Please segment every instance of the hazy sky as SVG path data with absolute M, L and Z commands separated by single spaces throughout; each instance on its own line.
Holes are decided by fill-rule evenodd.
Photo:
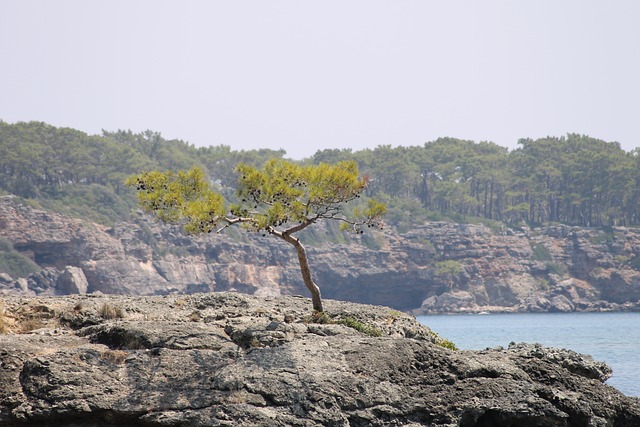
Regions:
M 167 138 L 179 138 L 199 146 L 226 144 L 235 149 L 284 148 L 291 158 L 307 157 L 322 148 L 373 148 L 382 144 L 419 145 L 442 136 L 491 141 L 513 149 L 522 137 L 562 136 L 570 131 L 620 143 L 626 151 L 640 146 L 640 0 L 442 0 L 284 1 L 0 0 L 0 119 L 9 122 L 36 120 L 100 135 L 102 129 L 155 130 Z

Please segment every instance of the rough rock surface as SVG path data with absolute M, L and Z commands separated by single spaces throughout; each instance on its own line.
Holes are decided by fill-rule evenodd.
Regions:
M 436 344 L 444 341 L 409 316 L 389 308 L 326 300 L 327 318 L 312 318 L 309 300 L 294 297 L 262 298 L 235 293 L 218 293 L 181 296 L 91 296 L 7 298 L 4 309 L 8 327 L 15 332 L 27 324 L 37 328 L 21 334 L 0 334 L 0 426 L 237 426 L 600 426 L 640 426 L 640 399 L 628 397 L 602 382 L 612 374 L 607 366 L 575 352 L 525 344 L 482 351 L 455 351 Z
M 555 225 L 537 229 L 491 229 L 486 226 L 431 222 L 402 233 L 388 232 L 353 238 L 351 244 L 324 243 L 314 246 L 314 235 L 302 236 L 307 245 L 312 271 L 324 297 L 371 304 L 380 304 L 415 313 L 505 311 L 562 312 L 566 311 L 639 310 L 640 303 L 640 230 L 618 227 L 602 230 Z M 7 280 L 6 273 L 0 277 L 0 295 L 60 295 L 78 292 L 113 294 L 153 295 L 218 291 L 236 291 L 263 296 L 306 295 L 294 252 L 283 242 L 234 230 L 225 235 L 189 238 L 178 229 L 159 225 L 143 217 L 134 223 L 122 223 L 109 228 L 22 205 L 14 197 L 0 197 L 0 237 L 9 238 L 17 250 L 31 258 L 44 269 L 29 278 Z M 447 262 L 455 267 L 452 274 L 443 274 L 442 264 Z

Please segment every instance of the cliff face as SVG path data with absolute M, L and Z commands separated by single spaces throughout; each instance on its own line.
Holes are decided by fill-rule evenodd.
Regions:
M 619 227 L 601 230 L 561 226 L 552 226 L 539 229 L 512 229 L 492 230 L 485 226 L 432 222 L 400 234 L 388 231 L 375 237 L 377 248 L 356 244 L 307 244 L 312 271 L 326 298 L 383 305 L 418 313 L 468 311 L 552 311 L 640 309 L 640 230 Z M 0 294 L 52 295 L 90 293 L 151 295 L 234 290 L 245 293 L 266 296 L 306 294 L 294 253 L 285 243 L 257 235 L 245 236 L 242 232 L 198 238 L 187 237 L 176 228 L 162 226 L 146 220 L 106 227 L 21 205 L 10 197 L 0 197 L 0 237 L 8 238 L 17 250 L 33 259 L 44 270 L 26 279 L 14 280 L 0 273 Z
M 612 373 L 606 365 L 571 351 L 524 344 L 483 351 L 457 351 L 441 347 L 442 340 L 410 316 L 388 308 L 327 300 L 325 305 L 329 318 L 318 324 L 312 319 L 309 300 L 292 297 L 252 297 L 238 292 L 144 297 L 96 296 L 4 298 L 5 325 L 15 331 L 30 323 L 26 333 L 0 335 L 0 426 L 50 426 L 71 425 L 79 427 L 143 426 L 454 426 L 556 426 L 573 427 L 602 426 L 629 427 L 640 425 L 640 400 L 625 396 L 603 383 Z

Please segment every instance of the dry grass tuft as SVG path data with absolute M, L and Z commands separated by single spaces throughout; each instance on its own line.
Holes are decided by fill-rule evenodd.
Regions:
M 117 307 L 105 302 L 100 308 L 98 312 L 99 316 L 106 320 L 120 319 L 125 317 L 124 311 L 121 307 Z
M 60 318 L 59 313 L 55 307 L 47 304 L 41 304 L 37 302 L 31 302 L 3 305 L 0 301 L 0 334 L 13 333 L 23 334 L 31 332 L 38 329 L 47 328 L 52 329 L 60 326 Z
M 107 362 L 114 365 L 123 364 L 127 356 L 127 353 L 121 350 L 106 350 L 100 354 L 100 357 Z
M 41 319 L 37 318 L 29 318 L 19 323 L 19 333 L 27 333 L 44 327 L 47 325 Z
M 3 307 L 0 304 L 0 334 L 5 334 L 9 332 L 8 322 L 5 316 Z

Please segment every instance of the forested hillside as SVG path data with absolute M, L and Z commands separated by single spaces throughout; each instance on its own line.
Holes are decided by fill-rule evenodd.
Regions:
M 625 152 L 618 144 L 571 133 L 565 137 L 520 140 L 518 148 L 510 151 L 493 143 L 444 138 L 413 147 L 382 146 L 360 151 L 326 149 L 303 161 L 309 163 L 330 162 L 355 158 L 362 172 L 372 180 L 366 194 L 387 202 L 389 209 L 388 222 L 402 229 L 426 219 L 450 219 L 458 222 L 503 221 L 509 224 L 559 222 L 581 226 L 636 225 L 640 224 L 640 151 Z M 108 224 L 127 219 L 135 203 L 132 191 L 122 184 L 129 174 L 152 169 L 179 169 L 200 165 L 208 171 L 210 179 L 220 185 L 226 196 L 233 199 L 235 180 L 234 167 L 239 161 L 259 166 L 269 157 L 287 157 L 284 151 L 267 150 L 235 151 L 224 145 L 201 148 L 180 140 L 166 140 L 158 133 L 148 131 L 136 134 L 129 131 L 104 132 L 96 137 L 70 128 L 58 128 L 39 122 L 10 124 L 0 121 L 0 192 L 16 194 L 35 205 Z
M 148 131 L 136 134 L 129 131 L 105 132 L 100 136 L 91 136 L 71 128 L 58 128 L 39 122 L 8 124 L 0 120 L 0 191 L 15 194 L 40 207 L 81 217 L 108 224 L 128 218 L 132 208 L 136 206 L 135 196 L 132 190 L 123 184 L 128 175 L 144 170 L 161 169 L 183 169 L 198 165 L 205 167 L 213 180 L 225 187 L 235 184 L 234 167 L 239 161 L 258 166 L 269 158 L 283 156 L 285 152 L 269 150 L 233 151 L 227 146 L 199 148 L 180 140 L 165 140 L 159 133 Z

